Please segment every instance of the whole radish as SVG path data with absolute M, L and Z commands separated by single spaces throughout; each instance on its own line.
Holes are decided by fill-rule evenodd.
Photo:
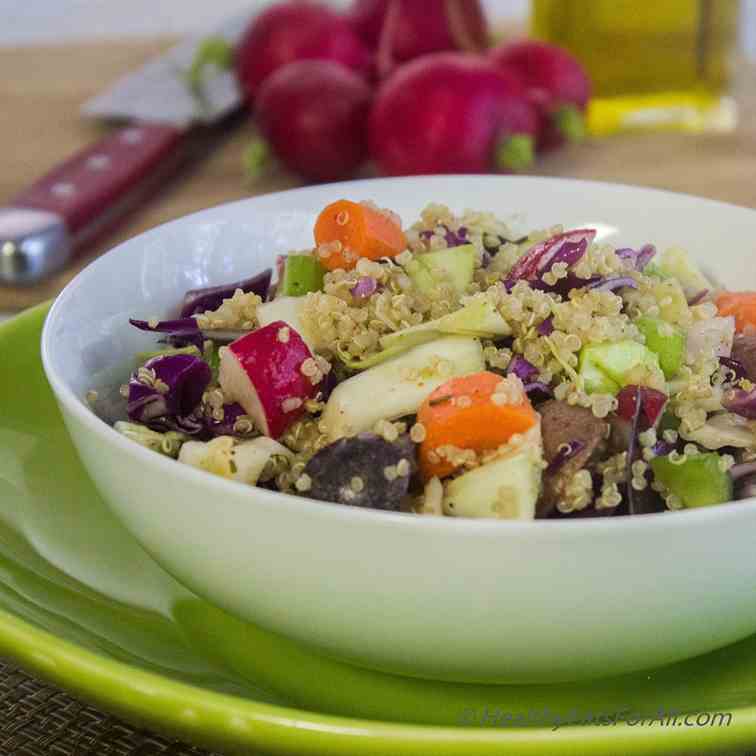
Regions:
M 394 65 L 429 53 L 454 50 L 480 51 L 486 46 L 488 39 L 488 30 L 485 16 L 479 0 L 355 0 L 347 15 L 353 27 L 369 46 L 377 49 L 377 67 L 379 76 L 384 77 Z
M 370 146 L 372 155 L 383 173 L 397 175 L 445 173 L 485 173 L 494 170 L 512 171 L 526 167 L 532 162 L 534 138 L 537 132 L 537 117 L 521 86 L 514 77 L 498 70 L 484 57 L 462 53 L 436 53 L 413 61 L 400 68 L 380 86 L 370 117 Z
M 255 115 L 260 130 L 276 154 L 287 167 L 307 178 L 318 181 L 333 180 L 350 177 L 367 156 L 367 124 L 372 91 L 363 78 L 341 65 L 330 61 L 307 60 L 293 62 L 281 67 L 265 80 L 258 92 Z
M 558 146 L 566 141 L 576 141 L 582 139 L 585 130 L 584 113 L 591 94 L 591 82 L 584 68 L 569 52 L 557 46 L 533 40 L 524 40 L 500 46 L 491 52 L 491 58 L 500 69 L 514 73 L 524 85 L 538 112 L 540 121 L 538 147 L 544 150 Z
M 253 102 L 263 81 L 278 68 L 295 60 L 310 59 L 324 59 L 338 62 L 353 70 L 364 73 L 369 72 L 371 64 L 369 51 L 347 21 L 328 6 L 302 0 L 289 0 L 272 6 L 258 15 L 246 31 L 237 48 L 236 55 L 236 68 L 237 76 L 249 102 Z

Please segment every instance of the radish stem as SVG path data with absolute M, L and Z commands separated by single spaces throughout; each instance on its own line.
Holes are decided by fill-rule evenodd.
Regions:
M 501 141 L 496 148 L 495 162 L 497 167 L 502 170 L 517 171 L 523 170 L 529 167 L 534 161 L 534 141 L 531 136 L 523 134 L 515 134 Z
M 552 117 L 555 124 L 560 133 L 564 135 L 568 141 L 576 143 L 582 141 L 585 137 L 586 130 L 584 117 L 581 111 L 573 105 L 565 105 L 560 107 L 554 112 Z
M 245 174 L 250 181 L 255 181 L 263 174 L 270 161 L 270 149 L 266 141 L 258 138 L 252 141 L 244 151 L 242 160 Z

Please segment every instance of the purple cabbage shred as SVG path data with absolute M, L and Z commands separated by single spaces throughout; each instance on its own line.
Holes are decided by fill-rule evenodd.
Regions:
M 521 356 L 517 355 L 512 358 L 507 370 L 507 374 L 514 374 L 526 384 L 530 382 L 538 376 L 539 371 L 537 367 Z
M 190 290 L 185 293 L 181 313 L 182 318 L 189 317 L 198 313 L 215 310 L 219 307 L 225 299 L 232 297 L 236 290 L 240 289 L 245 293 L 253 293 L 265 300 L 269 289 L 272 276 L 272 269 L 268 269 L 252 277 L 235 282 Z
M 577 439 L 569 442 L 563 448 L 559 449 L 557 453 L 550 463 L 545 471 L 547 475 L 553 474 L 557 471 L 569 460 L 585 448 L 585 443 Z

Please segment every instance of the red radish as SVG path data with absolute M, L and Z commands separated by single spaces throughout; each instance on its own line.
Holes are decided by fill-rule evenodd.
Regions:
M 479 0 L 355 0 L 348 16 L 354 28 L 370 46 L 378 50 L 378 73 L 384 77 L 395 63 L 407 61 L 430 53 L 449 50 L 481 51 L 486 45 L 489 37 L 485 16 Z
M 317 394 L 318 388 L 302 370 L 304 362 L 312 359 L 312 353 L 298 333 L 283 321 L 277 321 L 237 339 L 223 351 L 220 360 L 219 379 L 221 387 L 230 400 L 238 402 L 252 419 L 262 434 L 274 438 L 279 438 L 289 426 L 304 414 L 304 402 Z
M 646 387 L 641 387 L 634 385 L 629 385 L 622 389 L 617 396 L 618 405 L 617 413 L 622 419 L 630 421 L 634 419 L 639 392 L 642 412 L 641 427 L 648 427 L 655 426 L 662 414 L 667 402 L 667 397 L 663 392 Z
M 565 140 L 578 141 L 584 136 L 584 113 L 591 94 L 591 82 L 583 66 L 567 51 L 557 46 L 533 40 L 524 40 L 500 46 L 491 52 L 492 59 L 501 69 L 514 73 L 523 83 L 538 111 L 541 122 L 539 130 L 539 149 L 548 149 L 561 145 Z
M 532 160 L 533 143 L 537 128 L 537 117 L 516 78 L 499 71 L 484 58 L 476 55 L 459 53 L 436 53 L 411 62 L 397 70 L 379 89 L 370 117 L 370 152 L 384 173 L 396 175 L 444 173 L 485 173 L 494 169 L 511 170 L 527 167 Z
M 350 177 L 367 157 L 367 123 L 372 92 L 369 86 L 359 75 L 339 64 L 329 61 L 295 61 L 279 69 L 266 79 L 259 91 L 256 103 L 256 120 L 263 135 L 267 139 L 277 155 L 289 168 L 309 179 L 320 181 L 334 180 Z
M 324 59 L 336 61 L 355 71 L 367 73 L 370 69 L 370 55 L 366 47 L 347 21 L 328 6 L 302 0 L 293 0 L 274 5 L 261 13 L 247 29 L 236 51 L 236 69 L 238 78 L 249 101 L 253 102 L 263 81 L 276 69 L 295 60 L 312 59 Z

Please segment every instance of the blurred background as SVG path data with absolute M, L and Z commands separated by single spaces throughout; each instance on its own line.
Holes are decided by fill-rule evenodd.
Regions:
M 0 178 L 0 313 L 10 314 L 54 296 L 77 271 L 120 241 L 157 224 L 214 204 L 310 183 L 385 174 L 515 172 L 643 184 L 756 207 L 756 0 L 440 0 L 324 0 L 318 13 L 304 21 L 300 0 L 71 0 L 0 0 L 0 138 L 6 146 Z M 127 124 L 176 121 L 181 127 L 119 133 Z M 162 60 L 143 78 L 138 70 L 188 36 L 191 42 Z M 53 265 L 39 264 L 42 249 L 66 246 Z M 163 171 L 188 143 L 191 160 L 182 154 L 181 171 Z M 452 62 L 428 62 L 428 52 L 453 50 Z M 219 36 L 218 25 L 237 17 L 234 34 Z M 137 210 L 121 217 L 115 211 L 134 206 L 131 191 L 142 200 Z M 54 216 L 18 213 L 19 208 L 52 212 Z M 311 64 L 314 57 L 330 59 L 330 66 Z M 209 126 L 187 131 L 188 120 Z M 409 69 L 400 86 L 391 83 Z
M 131 0 L 127 2 L 114 2 L 110 0 L 36 0 L 30 3 L 20 3 L 15 0 L 0 0 L 0 16 L 4 21 L 0 29 L 0 44 L 20 44 L 48 40 L 61 41 L 98 36 L 104 37 L 154 34 L 156 29 L 165 34 L 188 33 L 199 30 L 223 17 L 245 9 L 269 5 L 272 0 L 165 0 Z M 529 0 L 485 0 L 484 5 L 490 17 L 504 20 L 513 19 L 525 24 L 530 8 Z M 756 1 L 745 0 L 743 21 L 740 30 L 744 48 L 756 59 Z M 331 0 L 335 6 L 347 6 L 347 0 Z

